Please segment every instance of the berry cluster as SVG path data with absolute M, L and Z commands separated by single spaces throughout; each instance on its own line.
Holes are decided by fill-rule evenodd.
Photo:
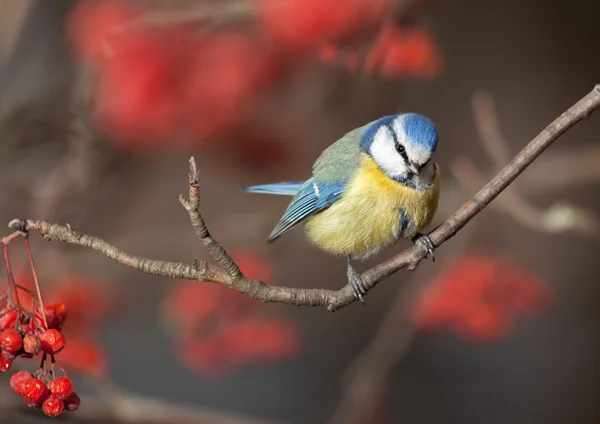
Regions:
M 322 61 L 333 66 L 340 66 L 352 71 L 362 69 L 364 74 L 378 74 L 385 78 L 408 77 L 419 77 L 430 78 L 438 74 L 441 68 L 441 57 L 433 41 L 429 35 L 421 30 L 416 29 L 400 28 L 393 26 L 385 26 L 369 49 L 358 49 L 332 44 L 323 45 L 320 49 L 319 54 Z
M 299 350 L 300 340 L 298 328 L 294 323 L 282 316 L 274 315 L 264 316 L 259 302 L 235 291 L 216 284 L 193 281 L 184 281 L 172 288 L 165 298 L 162 309 L 162 314 L 171 334 L 176 335 L 176 351 L 183 363 L 196 372 L 215 375 L 248 363 L 276 361 L 293 356 Z M 270 265 L 264 256 L 255 252 L 241 252 L 233 255 L 243 274 L 251 278 L 269 282 L 271 278 Z
M 19 306 L 5 306 L 0 312 L 0 372 L 4 373 L 10 371 L 13 363 L 17 358 L 30 359 L 42 354 L 42 366 L 33 375 L 23 370 L 16 372 L 11 378 L 10 382 L 11 388 L 16 394 L 21 395 L 27 404 L 32 407 L 43 410 L 46 415 L 54 417 L 62 414 L 63 410 L 72 411 L 76 410 L 80 402 L 77 394 L 73 392 L 73 384 L 68 377 L 55 378 L 55 356 L 65 348 L 65 339 L 60 331 L 67 317 L 66 307 L 60 303 L 44 306 L 42 313 L 34 308 L 30 310 Z M 51 357 L 51 365 L 47 364 L 47 359 Z
M 21 396 L 29 406 L 38 409 L 42 409 L 45 415 L 52 417 L 60 416 L 64 411 L 73 411 L 77 410 L 80 404 L 80 398 L 73 390 L 73 384 L 69 378 L 65 376 L 51 380 L 48 384 L 42 379 L 38 378 L 27 371 L 22 370 L 15 373 L 10 380 L 10 386 L 13 392 Z
M 498 339 L 510 332 L 519 314 L 534 314 L 543 312 L 550 304 L 551 294 L 549 287 L 541 283 L 539 279 L 518 267 L 510 261 L 499 257 L 481 255 L 460 258 L 451 265 L 416 298 L 412 308 L 412 322 L 421 330 L 451 329 L 465 339 L 486 341 Z
M 21 396 L 29 406 L 43 411 L 46 415 L 54 417 L 62 414 L 64 410 L 73 411 L 79 407 L 80 399 L 73 391 L 73 384 L 67 376 L 57 377 L 56 355 L 65 348 L 65 339 L 61 330 L 68 316 L 67 309 L 63 303 L 55 303 L 44 305 L 41 298 L 39 285 L 28 239 L 25 237 L 25 246 L 29 257 L 36 290 L 35 294 L 22 284 L 28 285 L 27 281 L 17 281 L 14 277 L 9 260 L 7 243 L 2 245 L 8 278 L 5 294 L 0 297 L 0 373 L 10 372 L 15 359 L 31 359 L 41 355 L 40 368 L 32 374 L 23 370 L 17 372 L 9 379 L 12 391 Z
M 416 76 L 428 77 L 439 62 L 434 43 L 424 33 L 414 30 L 398 30 L 385 19 L 401 0 L 346 0 L 341 8 L 338 0 L 252 0 L 254 20 L 249 25 L 221 26 L 216 30 L 210 26 L 190 25 L 144 24 L 145 9 L 139 4 L 114 0 L 90 0 L 78 3 L 69 20 L 69 30 L 74 47 L 81 60 L 94 65 L 98 75 L 95 91 L 96 121 L 122 148 L 137 149 L 197 145 L 219 149 L 232 143 L 246 147 L 262 137 L 241 138 L 257 120 L 257 103 L 294 72 L 315 61 L 321 48 L 336 52 L 337 46 L 353 44 L 353 40 L 367 38 L 366 49 L 370 50 L 363 64 L 369 73 L 377 72 L 387 77 Z M 326 62 L 335 63 L 330 54 Z M 353 55 L 349 61 L 358 64 Z

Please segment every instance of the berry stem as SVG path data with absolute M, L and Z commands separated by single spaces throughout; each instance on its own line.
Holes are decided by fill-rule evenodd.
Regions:
M 16 284 L 10 263 L 8 252 L 8 245 L 3 243 L 3 255 L 7 271 L 8 282 L 9 286 L 8 295 L 8 306 L 12 307 L 16 306 L 18 316 L 17 317 L 16 325 L 20 325 L 21 319 L 22 309 Z
M 31 311 L 35 312 L 35 308 L 38 300 L 31 290 L 28 289 L 18 284 L 16 284 L 17 289 L 21 290 L 23 292 L 28 295 L 31 300 Z
M 48 324 L 43 301 L 42 297 L 39 283 L 35 266 L 33 258 L 30 247 L 28 235 L 24 237 L 26 250 L 28 255 L 29 260 L 32 272 L 37 293 L 37 297 L 39 302 L 39 306 L 45 327 L 45 329 L 48 329 Z
M 55 366 L 56 361 L 54 355 L 51 355 L 50 376 L 51 375 L 52 380 L 54 380 L 56 379 Z
M 44 376 L 45 378 L 47 369 L 46 365 L 47 359 L 47 354 L 48 353 L 44 352 L 41 359 L 40 367 L 40 371 L 41 371 L 43 376 Z

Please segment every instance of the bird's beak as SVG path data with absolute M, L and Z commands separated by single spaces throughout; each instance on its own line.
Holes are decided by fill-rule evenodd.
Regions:
M 418 175 L 420 172 L 421 166 L 418 165 L 411 162 L 408 167 L 411 172 Z

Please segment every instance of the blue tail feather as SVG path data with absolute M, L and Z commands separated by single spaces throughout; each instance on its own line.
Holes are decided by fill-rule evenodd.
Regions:
M 281 182 L 275 183 L 251 186 L 243 188 L 244 191 L 252 193 L 272 194 L 276 195 L 280 195 L 295 196 L 303 185 L 303 182 Z

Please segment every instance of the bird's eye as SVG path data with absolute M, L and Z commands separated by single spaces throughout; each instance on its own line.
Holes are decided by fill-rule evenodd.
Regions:
M 396 149 L 400 155 L 404 155 L 405 153 L 405 149 L 403 145 L 399 144 L 397 144 Z

